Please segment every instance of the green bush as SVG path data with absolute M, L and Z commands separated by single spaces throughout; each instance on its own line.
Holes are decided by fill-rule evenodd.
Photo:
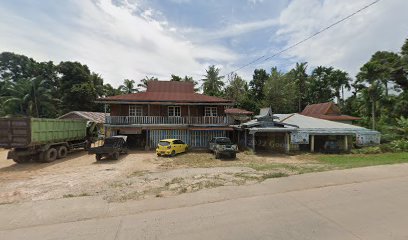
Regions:
M 394 140 L 389 143 L 382 144 L 378 146 L 365 147 L 358 149 L 353 149 L 351 152 L 355 154 L 374 154 L 392 152 L 408 152 L 408 140 L 402 139 L 398 140 Z
M 370 147 L 365 147 L 358 149 L 353 149 L 351 152 L 351 153 L 356 154 L 373 154 L 382 153 L 382 151 L 380 147 L 378 146 L 374 146 Z
M 404 139 L 400 139 L 402 140 L 395 140 L 390 143 L 390 148 L 395 152 L 408 152 L 408 140 Z

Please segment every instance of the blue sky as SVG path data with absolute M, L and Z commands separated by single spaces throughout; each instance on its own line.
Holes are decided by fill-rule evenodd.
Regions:
M 192 76 L 197 80 L 201 79 L 207 67 L 213 64 L 221 68 L 221 73 L 225 74 L 262 55 L 270 55 L 308 36 L 316 31 L 370 3 L 374 0 L 217 0 L 69 0 L 65 1 L 45 0 L 2 0 L 0 4 L 0 51 L 10 51 L 32 57 L 39 61 L 79 61 L 89 66 L 91 70 L 101 74 L 105 81 L 117 86 L 126 78 L 139 80 L 146 76 L 155 76 L 164 80 L 169 78 L 171 74 Z M 275 65 L 284 72 L 289 69 L 298 61 L 305 61 L 309 63 L 309 69 L 319 65 L 329 65 L 348 71 L 353 76 L 357 73 L 359 68 L 377 50 L 398 51 L 403 42 L 408 36 L 408 13 L 408 0 L 382 0 L 362 13 L 303 44 L 271 60 L 252 65 L 237 72 L 249 81 L 255 68 L 269 69 Z

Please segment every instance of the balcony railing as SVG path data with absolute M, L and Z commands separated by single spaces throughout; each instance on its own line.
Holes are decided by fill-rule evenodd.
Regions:
M 178 117 L 156 116 L 106 116 L 106 124 L 115 125 L 129 125 L 133 124 L 138 125 L 194 125 L 228 125 L 233 123 L 233 121 L 230 117 L 224 116 L 208 117 L 204 116 L 196 117 Z

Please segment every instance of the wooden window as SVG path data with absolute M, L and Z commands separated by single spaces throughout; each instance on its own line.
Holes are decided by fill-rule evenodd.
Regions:
M 168 116 L 171 117 L 181 117 L 181 107 L 179 106 L 169 106 L 168 109 Z
M 205 116 L 209 117 L 216 116 L 217 116 L 217 107 L 205 107 Z
M 132 105 L 130 105 L 129 108 L 129 116 L 143 116 L 143 111 L 142 106 Z

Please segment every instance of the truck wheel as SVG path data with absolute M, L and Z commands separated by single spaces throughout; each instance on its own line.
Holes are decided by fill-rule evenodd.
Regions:
M 57 157 L 58 159 L 63 158 L 65 158 L 67 156 L 68 150 L 66 146 L 61 146 L 57 148 Z
M 118 160 L 119 158 L 119 152 L 115 152 L 114 154 L 113 152 L 113 158 L 114 160 Z
M 54 148 L 49 148 L 48 150 L 40 154 L 41 161 L 44 162 L 48 163 L 51 162 L 55 161 L 57 157 L 58 153 L 56 149 Z
M 100 161 L 102 159 L 102 155 L 100 154 L 96 154 L 95 159 L 96 157 L 96 161 Z

